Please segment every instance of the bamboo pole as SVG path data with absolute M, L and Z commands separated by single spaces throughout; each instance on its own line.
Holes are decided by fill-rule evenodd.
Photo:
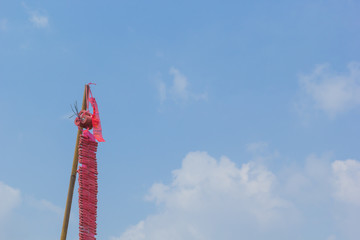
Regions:
M 80 128 L 79 127 L 77 134 L 75 149 L 72 168 L 71 173 L 69 186 L 66 204 L 64 216 L 62 229 L 61 236 L 60 240 L 66 240 L 67 233 L 70 214 L 75 183 L 78 164 L 78 150 L 80 137 L 82 133 L 82 129 Z M 87 104 L 86 96 L 88 95 L 89 91 L 89 86 L 85 84 L 85 87 L 82 105 L 82 110 L 86 110 Z

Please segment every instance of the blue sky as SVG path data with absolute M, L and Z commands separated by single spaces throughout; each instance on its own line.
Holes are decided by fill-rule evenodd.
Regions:
M 115 1 L 108 2 L 50 1 L 0 1 L 0 135 L 0 239 L 27 240 L 59 239 L 77 130 L 69 116 L 71 112 L 70 103 L 81 102 L 84 85 L 89 82 L 97 83 L 92 90 L 98 103 L 106 142 L 100 144 L 98 152 L 99 178 L 98 239 L 116 240 L 189 239 L 263 239 L 356 240 L 360 233 L 356 223 L 360 221 L 360 153 L 358 149 L 360 108 L 360 1 L 325 0 L 297 1 Z M 68 239 L 77 239 L 77 197 L 75 193 Z

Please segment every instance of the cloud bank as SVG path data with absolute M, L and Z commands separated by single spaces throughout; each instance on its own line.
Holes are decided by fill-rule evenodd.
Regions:
M 332 167 L 334 174 L 334 184 L 336 190 L 334 194 L 337 199 L 348 203 L 360 206 L 360 162 L 350 159 L 345 161 L 336 161 L 332 163 Z
M 360 213 L 358 206 L 360 189 L 360 161 L 350 160 L 329 162 L 325 157 L 309 156 L 303 168 L 290 170 L 285 168 L 281 173 L 275 174 L 262 165 L 252 162 L 244 163 L 239 167 L 230 159 L 223 157 L 217 160 L 205 152 L 191 152 L 184 158 L 181 168 L 172 172 L 172 180 L 170 184 L 154 183 L 145 199 L 155 203 L 158 207 L 158 212 L 130 227 L 119 237 L 113 237 L 112 240 L 163 240 L 167 239 L 182 240 L 208 240 L 225 239 L 229 240 L 248 239 L 305 239 L 314 240 L 322 239 L 327 240 L 331 239 L 356 240 L 360 231 L 355 227 L 343 227 L 344 223 L 350 219 L 358 221 Z M 357 214 L 338 214 L 338 210 L 345 207 L 350 209 Z
M 10 214 L 12 210 L 20 204 L 21 200 L 21 196 L 20 191 L 11 187 L 0 181 L 0 223 Z

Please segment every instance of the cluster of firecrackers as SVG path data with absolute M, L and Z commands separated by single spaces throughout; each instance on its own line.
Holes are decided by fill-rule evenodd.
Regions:
M 79 178 L 79 190 L 78 188 L 79 196 L 79 240 L 95 240 L 96 231 L 97 203 L 97 196 L 98 190 L 97 177 L 98 173 L 97 168 L 96 154 L 98 143 L 90 132 L 84 131 L 80 138 L 79 147 L 79 163 L 81 164 L 78 170 Z

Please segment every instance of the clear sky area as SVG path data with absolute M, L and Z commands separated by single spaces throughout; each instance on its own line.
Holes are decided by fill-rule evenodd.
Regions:
M 359 240 L 360 233 L 360 0 L 245 1 L 30 1 L 0 1 L 0 240 L 57 240 L 60 236 L 77 132 L 70 105 L 76 103 L 81 104 L 85 84 L 93 81 L 92 91 L 98 103 L 105 142 L 98 146 L 99 185 L 98 204 L 98 239 L 107 240 Z M 78 197 L 76 184 L 67 240 L 78 240 Z

